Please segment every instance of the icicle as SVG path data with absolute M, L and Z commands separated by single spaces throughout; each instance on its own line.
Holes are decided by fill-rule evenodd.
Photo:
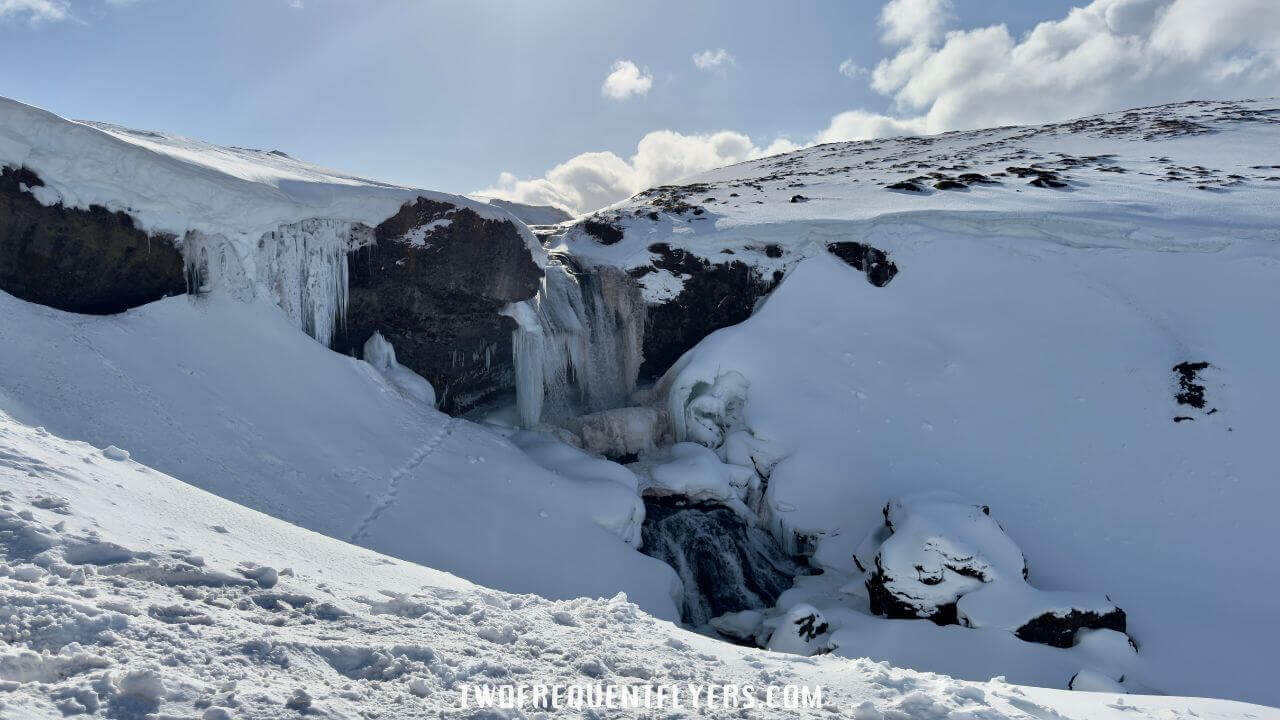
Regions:
M 509 306 L 503 313 L 514 318 L 518 326 L 512 337 L 517 380 L 517 404 L 522 424 L 530 428 L 542 420 L 559 419 L 575 412 L 604 410 L 622 405 L 634 389 L 640 363 L 645 308 L 637 285 L 621 271 L 613 268 L 600 268 L 577 274 L 555 259 L 547 265 L 539 292 L 533 299 Z

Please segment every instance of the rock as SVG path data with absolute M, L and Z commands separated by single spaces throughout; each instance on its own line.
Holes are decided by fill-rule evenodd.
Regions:
M 643 349 L 644 360 L 639 373 L 641 379 L 652 380 L 660 376 L 683 354 L 712 332 L 741 322 L 751 315 L 759 299 L 770 293 L 781 279 L 781 272 L 766 280 L 758 268 L 739 261 L 715 263 L 680 248 L 674 248 L 666 243 L 654 243 L 647 249 L 656 256 L 652 265 L 631 270 L 632 277 L 641 277 L 650 272 L 665 270 L 683 279 L 682 289 L 673 299 L 650 304 L 644 330 Z
M 375 241 L 350 253 L 349 295 L 346 328 L 338 332 L 332 347 L 341 352 L 358 355 L 376 331 L 395 347 L 397 362 L 428 381 L 434 389 L 440 409 L 458 414 L 514 386 L 511 336 L 516 322 L 498 313 L 506 304 L 531 298 L 538 290 L 540 272 L 519 229 L 510 221 L 486 220 L 472 210 L 420 197 L 375 228 Z
M 595 238 L 601 245 L 611 245 L 621 241 L 624 235 L 623 230 L 615 224 L 596 218 L 586 219 L 582 224 L 583 230 L 588 234 Z
M 1187 405 L 1199 409 L 1204 409 L 1206 405 L 1205 393 L 1207 388 L 1199 381 L 1199 373 L 1210 367 L 1210 363 L 1202 361 L 1198 362 L 1184 361 L 1174 366 L 1172 370 L 1178 377 L 1179 389 L 1174 398 L 1179 405 Z
M 944 179 L 937 182 L 933 185 L 934 188 L 940 190 L 958 190 L 967 189 L 967 185 L 964 183 L 956 180 Z
M 885 525 L 891 532 L 874 557 L 872 570 L 866 581 L 872 613 L 893 618 L 927 618 L 940 625 L 958 623 L 956 602 L 964 595 L 994 581 L 1023 580 L 1027 569 L 1021 551 L 990 516 L 988 507 L 968 503 L 949 493 L 924 493 L 891 500 L 884 508 Z
M 810 199 L 802 195 L 798 194 L 791 197 L 790 202 L 793 203 L 799 203 L 808 202 Z
M 624 407 L 590 414 L 581 417 L 573 428 L 581 436 L 583 448 L 613 459 L 623 458 L 670 444 L 672 440 L 672 429 L 669 417 L 665 410 L 645 407 Z
M 767 648 L 772 651 L 785 652 L 809 656 L 829 651 L 827 643 L 830 626 L 820 611 L 811 605 L 800 603 L 790 608 L 777 622 L 777 626 L 769 640 Z
M 1126 632 L 1127 620 L 1126 613 L 1117 606 L 1105 612 L 1073 609 L 1066 612 L 1048 612 L 1034 618 L 1015 630 L 1015 635 L 1023 640 L 1063 648 L 1072 647 L 1078 632 L 1084 629 L 1095 630 L 1106 629 L 1122 633 Z
M 311 706 L 312 698 L 308 692 L 301 688 L 297 688 L 292 694 L 285 704 L 285 708 L 302 712 L 307 711 Z
M 1035 187 L 1054 189 L 1060 189 L 1068 187 L 1068 184 L 1048 175 L 1038 177 L 1030 181 L 1028 184 Z
M 922 193 L 926 191 L 923 186 L 911 181 L 901 181 L 885 186 L 889 190 L 912 192 L 917 193 Z
M 1126 614 L 1107 598 L 1072 592 L 1038 590 L 1027 583 L 1028 570 L 1023 554 L 990 515 L 989 507 L 964 502 L 950 493 L 924 493 L 890 501 L 883 510 L 888 534 L 880 545 L 865 582 L 872 612 L 894 618 L 927 618 L 940 625 L 959 624 L 969 627 L 1009 630 L 1022 640 L 1064 648 L 1071 647 L 1082 630 L 1126 631 Z M 855 555 L 854 561 L 861 567 L 867 552 L 865 542 Z
M 1078 691 L 1126 694 L 1127 690 L 1116 680 L 1094 670 L 1084 669 L 1072 676 L 1068 683 L 1068 689 Z
M 137 228 L 131 216 L 95 205 L 86 210 L 65 207 L 60 203 L 44 207 L 29 190 L 45 185 L 35 173 L 25 168 L 0 167 L 0 289 L 24 300 L 67 311 L 90 314 L 112 314 L 187 291 L 183 257 L 171 235 L 151 235 Z
M 761 628 L 764 618 L 763 613 L 756 610 L 745 610 L 737 612 L 728 613 L 711 619 L 710 624 L 720 634 L 737 641 L 750 641 L 754 639 Z
M 839 241 L 827 245 L 828 251 L 856 269 L 863 271 L 871 284 L 877 287 L 884 287 L 897 275 L 898 267 L 890 259 L 886 252 L 874 247 L 853 241 Z

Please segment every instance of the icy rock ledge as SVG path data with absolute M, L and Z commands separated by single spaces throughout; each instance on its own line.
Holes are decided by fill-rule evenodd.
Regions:
M 941 625 L 953 624 L 1009 630 L 1023 640 L 1059 647 L 1071 647 L 1082 629 L 1107 629 L 1122 633 L 1126 630 L 1126 613 L 1108 599 L 1078 593 L 1041 591 L 1029 585 L 1027 565 L 1022 552 L 990 515 L 989 507 L 969 503 L 950 493 L 923 493 L 892 500 L 884 508 L 885 526 L 872 533 L 855 555 L 855 561 L 867 574 L 865 581 L 872 613 L 893 618 L 924 618 Z

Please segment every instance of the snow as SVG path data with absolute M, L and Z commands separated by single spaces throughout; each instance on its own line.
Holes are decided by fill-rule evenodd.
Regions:
M 801 534 L 820 537 L 814 561 L 834 572 L 853 573 L 850 558 L 862 538 L 883 522 L 879 510 L 890 497 L 915 491 L 950 490 L 987 504 L 1026 555 L 1036 587 L 1108 595 L 1129 614 L 1129 629 L 1140 645 L 1142 670 L 1129 678 L 1159 691 L 1277 701 L 1262 668 L 1280 639 L 1264 605 L 1242 600 L 1280 591 L 1280 577 L 1270 561 L 1270 508 L 1278 501 L 1269 448 L 1280 350 L 1266 310 L 1280 302 L 1280 255 L 1271 230 L 1250 225 L 1246 214 L 1227 226 L 1187 219 L 1159 224 L 1160 244 L 1149 243 L 1129 219 L 922 213 L 840 225 L 841 234 L 889 251 L 902 272 L 883 289 L 816 246 L 748 322 L 715 333 L 684 357 L 666 382 L 673 419 L 730 372 L 747 380 L 738 420 L 719 410 L 687 414 L 681 436 L 711 444 L 737 424 L 781 448 L 765 500 L 783 546 Z M 850 632 L 841 651 L 973 679 L 997 675 L 1060 687 L 1085 664 L 1064 665 L 1056 658 L 1068 653 L 977 630 L 865 617 L 865 598 L 838 595 L 836 585 L 827 597 L 854 614 L 842 619 L 819 601 L 830 622 Z M 1220 412 L 1178 424 L 1176 363 L 1203 358 L 1222 373 L 1206 392 Z M 759 229 L 777 235 L 814 233 L 814 226 L 798 223 Z M 836 224 L 816 224 L 828 238 L 836 235 Z
M 508 590 L 558 598 L 611 596 L 622 591 L 655 616 L 675 618 L 671 569 L 633 550 L 639 498 L 609 474 L 565 478 L 542 468 L 500 434 L 442 414 L 395 385 L 369 363 L 333 353 L 299 332 L 273 303 L 237 301 L 222 295 L 170 298 L 113 317 L 78 316 L 30 304 L 0 292 L 0 398 L 24 420 L 66 437 L 127 449 L 131 458 L 233 501 L 315 531 Z M 560 558 L 555 567 L 546 567 L 546 557 Z
M 1278 717 L 1278 711 L 1196 694 L 1277 703 L 1269 662 L 1280 639 L 1268 602 L 1280 590 L 1270 513 L 1279 499 L 1270 450 L 1280 348 L 1269 312 L 1280 299 L 1274 168 L 1257 163 L 1277 139 L 1276 101 L 1179 105 L 1061 125 L 822 146 L 711 172 L 683 195 L 704 212 L 650 211 L 653 194 L 611 209 L 626 237 L 603 246 L 576 228 L 560 238 L 539 298 L 513 305 L 521 430 L 442 416 L 381 342 L 363 363 L 320 346 L 342 326 L 347 251 L 371 240 L 369 228 L 418 195 L 453 203 L 497 220 L 511 216 L 483 203 L 347 177 L 276 154 L 64 119 L 0 99 L 0 164 L 26 164 L 47 183 L 31 192 L 42 202 L 128 211 L 145 230 L 175 234 L 202 294 L 165 300 L 113 317 L 74 316 L 0 297 L 0 718 L 44 718 L 82 711 L 116 717 L 435 717 L 454 708 L 468 684 L 488 682 L 806 682 L 829 690 L 820 717 Z M 879 511 L 889 499 L 939 489 L 985 504 L 1029 560 L 1031 581 L 966 588 L 958 609 L 971 627 L 873 617 L 855 562 L 891 543 Z M 760 520 L 789 554 L 807 555 L 824 573 L 798 577 L 773 606 L 705 619 L 730 636 L 764 641 L 775 651 L 740 648 L 672 626 L 681 588 L 675 570 L 641 554 L 642 492 L 728 503 L 732 521 Z M 688 353 L 656 388 L 660 408 L 631 408 L 645 301 L 675 296 L 684 280 L 662 270 L 642 276 L 643 298 L 613 280 L 652 261 L 655 241 L 718 260 L 724 253 L 786 279 L 746 323 L 717 332 Z M 1009 629 L 1042 612 L 1124 606 L 1134 641 L 1112 630 L 1080 631 L 1069 649 L 1022 642 Z M 611 443 L 643 457 L 629 469 L 571 446 L 582 439 L 545 422 L 623 407 L 625 416 L 596 418 Z M 900 273 L 881 288 L 825 250 L 843 240 L 887 251 Z M 888 183 L 960 164 L 1001 182 L 919 193 L 885 191 Z M 1179 406 L 1180 364 L 1202 362 L 1207 408 Z M 941 523 L 943 543 L 992 545 L 989 528 Z M 1031 185 L 1011 167 L 1039 164 L 1065 179 L 1060 191 Z M 1207 132 L 1167 137 L 1157 124 L 1171 118 L 1203 123 Z M 678 445 L 642 437 L 666 414 Z M 996 571 L 1015 576 L 1012 553 L 994 553 Z M 535 261 L 548 262 L 532 234 L 520 226 Z M 904 528 L 904 546 L 930 541 Z
M 371 181 L 309 165 L 276 152 L 223 147 L 163 133 L 126 129 L 104 124 L 72 121 L 0 96 L 0 165 L 28 167 L 46 184 L 32 191 L 38 202 L 85 209 L 94 205 L 129 214 L 138 227 L 152 234 L 172 236 L 186 257 L 190 287 L 201 292 L 218 291 L 243 300 L 266 299 L 278 304 L 298 327 L 327 346 L 345 319 L 348 284 L 347 252 L 374 241 L 372 228 L 397 212 L 403 204 L 421 197 L 470 209 L 485 218 L 514 223 L 536 263 L 545 263 L 543 248 L 527 227 L 497 206 L 460 197 Z M 450 221 L 443 218 L 411 233 L 404 241 L 424 245 L 433 231 Z
M 67 713 L 103 713 L 108 717 L 289 718 L 299 713 L 331 717 L 434 717 L 457 714 L 462 695 L 472 685 L 636 683 L 695 685 L 797 685 L 822 687 L 822 707 L 786 711 L 792 717 L 978 716 L 994 720 L 1055 715 L 1109 719 L 1191 716 L 1209 718 L 1280 717 L 1278 711 L 1237 702 L 1070 692 L 1013 686 L 1000 681 L 971 683 L 894 668 L 864 659 L 805 658 L 726 645 L 648 616 L 622 597 L 552 601 L 538 596 L 506 594 L 302 529 L 203 492 L 142 464 L 104 461 L 94 446 L 68 440 L 0 415 L 0 569 L 22 558 L 48 570 L 35 581 L 0 572 L 5 647 L 0 649 L 0 717 L 10 720 L 60 719 Z M 68 556 L 77 546 L 113 542 L 128 554 L 112 560 L 84 562 Z M 270 590 L 241 578 L 237 567 L 285 567 Z M 31 504 L 34 495 L 67 499 L 63 514 Z M 715 707 L 701 710 L 710 717 L 738 717 L 743 709 Z M 116 522 L 122 508 L 128 508 L 128 522 Z M 39 546 L 20 537 L 43 537 Z
M 1231 102 L 1194 102 L 1112 113 L 1055 125 L 995 128 L 938 135 L 827 144 L 729 166 L 683 180 L 684 185 L 654 189 L 595 213 L 626 231 L 622 241 L 603 246 L 578 226 L 558 238 L 550 251 L 570 253 L 585 263 L 632 269 L 648 266 L 655 256 L 648 247 L 661 242 L 717 263 L 732 259 L 758 268 L 764 278 L 793 266 L 808 244 L 849 239 L 849 222 L 863 227 L 916 214 L 960 224 L 997 214 L 1005 237 L 1089 245 L 1118 250 L 1139 245 L 1155 251 L 1171 242 L 1210 251 L 1244 232 L 1256 235 L 1273 218 L 1280 175 L 1265 151 L 1276 143 L 1278 100 L 1267 99 Z M 972 183 L 962 190 L 934 190 L 930 177 L 923 193 L 887 191 L 886 185 L 931 172 L 954 178 L 966 173 L 980 173 L 996 183 Z M 1095 219 L 1111 220 L 1124 229 L 1097 236 L 1090 231 L 1042 233 L 1039 224 L 1044 214 L 1075 217 L 1084 225 Z M 677 296 L 684 280 L 662 270 L 640 277 L 648 303 Z M 1008 168 L 1054 171 L 1068 186 L 1060 190 L 1035 187 Z M 1183 134 L 1160 127 L 1181 122 L 1199 123 L 1205 131 Z M 672 197 L 701 211 L 669 212 Z M 1184 222 L 1204 229 L 1200 236 L 1178 231 Z M 789 202 L 796 193 L 809 198 L 808 202 Z M 782 251 L 776 256 L 765 251 L 772 244 Z
M 655 495 L 677 495 L 696 501 L 718 502 L 738 511 L 746 517 L 751 514 L 744 503 L 758 478 L 752 469 L 724 463 L 713 451 L 697 443 L 683 442 L 672 445 L 667 452 L 641 464 L 645 473 L 645 482 L 641 484 L 643 493 Z

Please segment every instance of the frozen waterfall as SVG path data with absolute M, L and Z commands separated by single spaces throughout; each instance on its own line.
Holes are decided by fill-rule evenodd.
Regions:
M 188 286 L 193 294 L 219 290 L 240 299 L 268 298 L 281 308 L 296 326 L 327 346 L 345 322 L 348 292 L 348 252 L 373 240 L 373 230 L 363 224 L 323 219 L 311 219 L 280 227 L 255 239 L 235 238 L 192 231 L 183 236 L 183 251 L 186 259 Z
M 639 286 L 621 270 L 611 267 L 578 268 L 566 257 L 553 257 L 546 267 L 541 286 L 535 298 L 509 306 L 504 312 L 519 323 L 513 335 L 514 361 L 517 378 L 517 406 L 522 424 L 530 428 L 543 421 L 618 407 L 626 403 L 635 386 L 641 362 L 645 307 Z

